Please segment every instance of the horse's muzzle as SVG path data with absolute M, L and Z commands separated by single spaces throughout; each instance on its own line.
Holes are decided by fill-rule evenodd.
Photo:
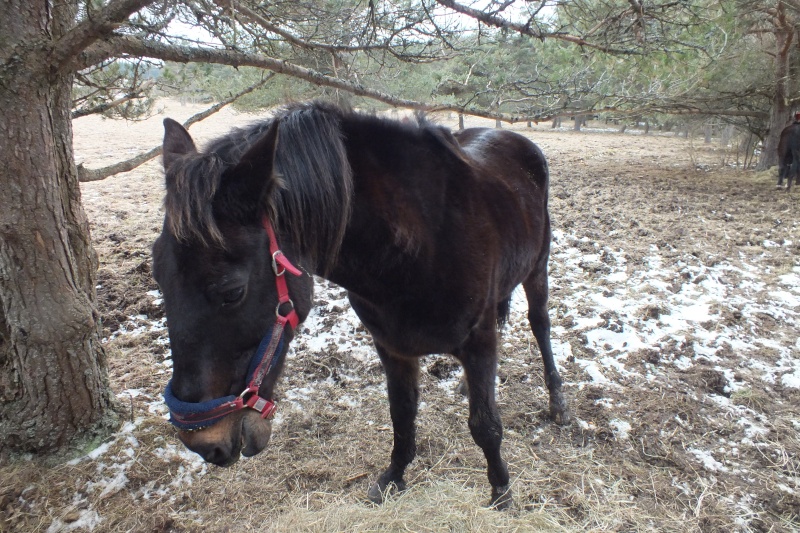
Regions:
M 238 461 L 241 454 L 247 457 L 254 456 L 266 447 L 271 437 L 271 421 L 262 419 L 256 411 L 245 411 L 227 417 L 209 428 L 195 431 L 179 431 L 178 436 L 182 443 L 190 450 L 198 454 L 207 462 L 223 467 L 231 466 Z

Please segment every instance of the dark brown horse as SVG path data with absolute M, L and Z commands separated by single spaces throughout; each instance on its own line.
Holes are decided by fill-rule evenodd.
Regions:
M 785 178 L 786 182 L 787 191 L 791 190 L 792 180 L 796 183 L 800 180 L 800 122 L 797 122 L 797 116 L 795 122 L 783 129 L 780 136 L 778 147 L 779 176 L 777 186 L 781 187 Z
M 550 345 L 547 267 L 551 235 L 548 211 L 548 168 L 542 152 L 525 137 L 506 131 L 473 128 L 454 134 L 423 119 L 405 124 L 317 103 L 288 106 L 270 120 L 231 133 L 198 152 L 188 132 L 172 119 L 165 120 L 166 217 L 162 233 L 154 245 L 154 274 L 163 292 L 172 351 L 173 377 L 164 394 L 182 442 L 210 462 L 224 466 L 261 451 L 270 439 L 273 390 L 296 325 L 306 317 L 312 304 L 313 273 L 346 287 L 353 308 L 371 334 L 386 375 L 394 439 L 390 465 L 369 489 L 370 500 L 381 502 L 387 490 L 404 489 L 404 471 L 415 455 L 415 422 L 418 400 L 419 356 L 449 352 L 463 364 L 469 399 L 469 429 L 487 458 L 492 504 L 502 508 L 511 502 L 508 470 L 501 456 L 502 425 L 495 400 L 498 330 L 508 314 L 511 291 L 522 283 L 528 298 L 530 323 L 542 355 L 552 418 L 563 424 L 570 418 Z

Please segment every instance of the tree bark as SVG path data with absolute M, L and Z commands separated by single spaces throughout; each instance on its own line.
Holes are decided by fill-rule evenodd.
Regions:
M 0 454 L 25 451 L 40 452 L 61 447 L 80 437 L 90 437 L 93 430 L 111 424 L 114 418 L 104 350 L 100 342 L 100 328 L 95 303 L 96 254 L 90 242 L 88 221 L 81 205 L 79 184 L 72 149 L 71 100 L 72 75 L 52 62 L 53 44 L 68 31 L 75 20 L 78 2 L 19 1 L 0 2 L 5 37 L 0 41 L 0 157 L 3 163 L 0 182 L 0 389 Z

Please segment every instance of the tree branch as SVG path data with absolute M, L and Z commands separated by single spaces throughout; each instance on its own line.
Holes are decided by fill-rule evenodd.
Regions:
M 111 165 L 97 169 L 90 169 L 83 166 L 83 164 L 77 165 L 79 182 L 84 182 L 99 181 L 116 174 L 130 171 L 153 159 L 162 153 L 162 146 L 157 146 L 148 151 L 127 160 Z M 243 96 L 250 93 L 266 84 L 271 79 L 275 76 L 275 73 L 269 73 L 263 79 L 240 92 L 189 118 L 183 124 L 187 129 L 192 125 L 214 114 Z
M 401 98 L 352 82 L 325 75 L 317 71 L 288 62 L 267 56 L 228 50 L 170 45 L 150 40 L 144 40 L 126 36 L 118 36 L 106 41 L 105 46 L 119 54 L 129 54 L 133 56 L 154 58 L 182 63 L 197 62 L 223 64 L 236 67 L 241 66 L 248 66 L 260 68 L 301 79 L 315 85 L 330 87 L 385 103 L 392 106 L 431 112 L 450 111 L 508 122 L 528 121 L 528 116 L 514 115 L 487 111 L 478 107 L 449 104 L 432 104 Z
M 386 46 L 350 46 L 332 45 L 298 37 L 287 31 L 280 28 L 243 4 L 235 4 L 235 10 L 240 13 L 265 30 L 280 36 L 288 43 L 306 50 L 322 50 L 333 53 L 340 52 L 368 51 L 378 49 L 386 49 Z M 227 7 L 231 0 L 214 0 L 214 3 L 220 7 Z
M 50 64 L 62 69 L 71 64 L 75 57 L 100 38 L 111 33 L 117 25 L 139 10 L 155 2 L 155 0 L 112 0 L 101 9 L 96 11 L 87 8 L 86 18 L 61 37 L 55 44 L 50 54 Z
M 547 38 L 569 42 L 611 54 L 626 55 L 641 55 L 637 51 L 625 49 L 620 49 L 590 42 L 581 37 L 562 33 L 542 32 L 534 29 L 528 24 L 523 25 L 509 21 L 497 15 L 485 12 L 468 7 L 451 0 L 435 0 L 441 5 L 462 14 L 466 15 L 487 25 L 498 28 L 512 30 L 524 35 L 543 40 Z
M 151 88 L 156 83 L 152 80 L 147 80 L 134 90 L 133 90 L 116 99 L 93 107 L 74 110 L 71 115 L 72 119 L 79 118 L 93 114 L 103 113 L 130 101 L 141 97 L 143 92 Z

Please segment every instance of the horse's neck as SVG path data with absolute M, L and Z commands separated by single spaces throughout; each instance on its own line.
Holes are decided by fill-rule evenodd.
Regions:
M 463 182 L 463 173 L 447 172 L 446 164 L 459 164 L 458 153 L 449 158 L 441 139 L 422 130 L 416 131 L 386 123 L 357 117 L 343 119 L 342 126 L 346 147 L 353 172 L 354 190 L 350 219 L 337 263 L 328 276 L 333 282 L 357 293 L 389 294 L 399 290 L 409 272 L 419 268 L 419 260 L 431 251 L 434 232 L 446 215 L 441 200 L 449 195 L 450 177 L 460 176 Z

